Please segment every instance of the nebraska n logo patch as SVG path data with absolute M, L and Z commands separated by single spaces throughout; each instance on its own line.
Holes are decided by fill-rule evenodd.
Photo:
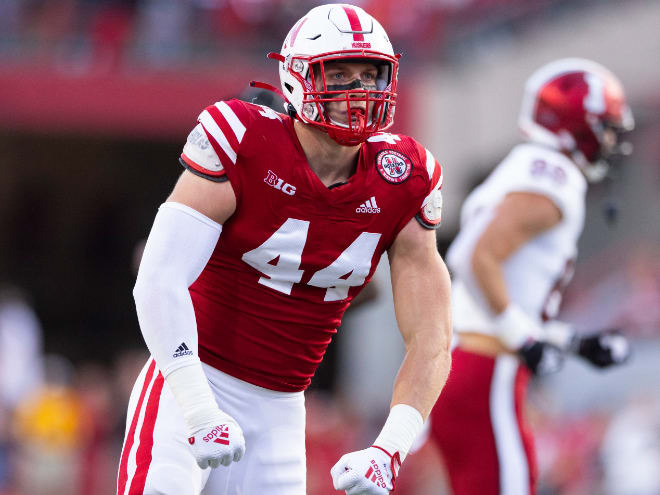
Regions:
M 405 155 L 397 151 L 385 149 L 380 151 L 376 156 L 376 167 L 381 176 L 387 181 L 393 184 L 399 184 L 407 180 L 411 173 L 412 169 L 412 161 Z

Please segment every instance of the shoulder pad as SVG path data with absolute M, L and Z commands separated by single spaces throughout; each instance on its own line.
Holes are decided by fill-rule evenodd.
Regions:
M 201 123 L 197 125 L 188 136 L 187 140 L 180 157 L 180 161 L 183 166 L 195 174 L 210 179 L 208 180 L 219 181 L 226 180 L 224 168 L 217 154 L 211 145 Z
M 426 228 L 434 229 L 439 227 L 441 222 L 443 201 L 441 189 L 443 182 L 443 177 L 442 168 L 428 149 L 424 148 L 426 171 L 428 173 L 429 183 L 429 193 L 422 202 L 422 206 L 416 217 L 419 223 Z
M 441 189 L 434 189 L 428 197 L 427 196 L 426 202 L 415 217 L 422 226 L 428 229 L 436 229 L 440 226 L 442 218 L 442 211 L 443 201 Z

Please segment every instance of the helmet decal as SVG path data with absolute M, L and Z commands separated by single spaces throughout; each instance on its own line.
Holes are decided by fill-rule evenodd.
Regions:
M 303 19 L 299 21 L 295 27 L 293 29 L 291 36 L 290 43 L 290 47 L 293 47 L 295 44 L 296 38 L 299 32 L 303 25 L 307 20 L 307 17 L 304 17 Z M 286 40 L 285 42 L 285 47 L 286 45 Z
M 348 18 L 350 25 L 351 31 L 353 31 L 353 40 L 357 42 L 360 41 L 364 41 L 363 29 L 358 15 L 353 7 L 348 5 L 341 6 L 346 14 Z M 371 32 L 370 28 L 367 32 Z

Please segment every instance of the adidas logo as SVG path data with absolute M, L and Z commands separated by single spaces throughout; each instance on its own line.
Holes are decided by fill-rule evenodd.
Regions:
M 375 196 L 372 196 L 371 198 L 357 208 L 355 209 L 356 213 L 380 213 L 381 209 L 377 206 Z
M 229 436 L 229 427 L 225 425 L 219 425 L 214 427 L 210 433 L 203 437 L 203 442 L 212 442 L 224 445 L 230 445 Z
M 173 355 L 174 358 L 188 355 L 192 355 L 193 354 L 192 350 L 191 352 L 185 343 L 184 341 L 175 351 Z
M 377 486 L 383 488 L 387 488 L 381 472 L 377 464 L 374 460 L 371 460 L 372 467 L 370 466 L 364 476 L 372 482 Z

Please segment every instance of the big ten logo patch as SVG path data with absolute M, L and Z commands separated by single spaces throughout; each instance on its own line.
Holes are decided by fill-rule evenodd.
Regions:
M 270 170 L 269 169 L 267 175 L 264 179 L 264 182 L 278 190 L 280 190 L 284 193 L 288 195 L 294 195 L 296 191 L 296 187 L 291 185 L 287 183 L 282 179 L 278 177 L 275 173 Z

